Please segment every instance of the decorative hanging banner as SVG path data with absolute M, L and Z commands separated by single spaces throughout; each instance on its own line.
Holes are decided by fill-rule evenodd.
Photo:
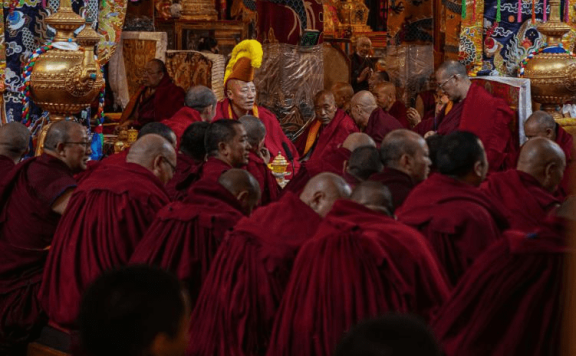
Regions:
M 485 0 L 472 1 L 472 3 L 474 16 L 470 18 L 462 18 L 460 37 L 459 56 L 459 60 L 466 65 L 469 73 L 473 75 L 481 69 L 483 44 L 482 40 L 483 36 L 483 25 Z M 463 8 L 465 3 L 463 0 Z M 467 3 L 465 7 L 469 7 Z

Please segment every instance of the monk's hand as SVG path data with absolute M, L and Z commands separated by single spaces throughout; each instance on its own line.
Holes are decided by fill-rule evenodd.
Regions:
M 434 135 L 437 133 L 434 131 L 429 131 L 424 134 L 424 138 L 426 138 Z
M 414 108 L 408 108 L 407 111 L 407 118 L 411 126 L 413 127 L 420 123 L 422 119 L 418 111 Z
M 358 82 L 362 82 L 366 80 L 371 74 L 372 73 L 372 69 L 369 67 L 365 67 L 357 79 Z
M 266 147 L 262 147 L 259 151 L 259 155 L 262 160 L 263 160 L 265 164 L 267 164 L 269 163 L 271 158 L 269 150 Z

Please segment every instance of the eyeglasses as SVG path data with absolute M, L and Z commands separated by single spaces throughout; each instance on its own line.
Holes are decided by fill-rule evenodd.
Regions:
M 82 141 L 78 142 L 62 142 L 65 144 L 70 144 L 83 145 L 86 150 L 88 150 L 90 147 L 92 142 L 90 141 Z
M 171 167 L 172 173 L 173 175 L 176 171 L 176 166 L 171 163 L 166 157 L 162 156 L 161 156 L 164 161 Z
M 443 91 L 444 89 L 444 87 L 449 81 L 457 76 L 457 74 L 454 74 L 447 79 L 441 83 L 437 84 L 437 87 L 438 89 Z

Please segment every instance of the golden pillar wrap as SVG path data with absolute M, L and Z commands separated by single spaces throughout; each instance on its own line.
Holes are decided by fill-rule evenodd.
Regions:
M 466 18 L 462 19 L 460 35 L 459 50 L 459 60 L 464 61 L 466 65 L 469 75 L 475 76 L 476 73 L 482 69 L 483 47 L 483 31 L 484 9 L 484 0 L 466 0 Z
M 1 124 L 6 123 L 6 117 L 4 105 L 4 99 L 3 95 L 5 90 L 5 80 L 6 62 L 5 39 L 5 31 L 4 24 L 5 24 L 3 11 L 0 11 L 0 118 Z

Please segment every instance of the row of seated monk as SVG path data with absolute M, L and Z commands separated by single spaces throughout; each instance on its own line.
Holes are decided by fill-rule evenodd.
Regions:
M 26 152 L 31 134 L 21 123 L 11 123 L 0 127 L 0 355 L 24 355 L 29 341 L 90 355 L 328 355 L 332 354 L 340 339 L 355 340 L 350 328 L 363 320 L 391 312 L 416 314 L 429 327 L 445 355 L 559 354 L 564 282 L 562 269 L 571 253 L 566 234 L 567 225 L 575 216 L 574 198 L 569 198 L 574 148 L 572 138 L 545 112 L 535 112 L 524 125 L 528 140 L 519 151 L 511 143 L 509 124 L 512 114 L 503 101 L 472 85 L 458 63 L 448 62 L 435 73 L 441 88 L 454 104 L 448 114 L 443 106 L 432 122 L 424 120 L 411 129 L 394 126 L 398 120 L 380 110 L 372 93 L 362 90 L 350 98 L 349 115 L 335 107 L 337 94 L 322 91 L 316 97 L 316 117 L 300 142 L 290 143 L 272 113 L 256 105 L 254 83 L 237 80 L 227 83 L 228 99 L 218 104 L 209 88 L 195 87 L 186 92 L 186 108 L 196 111 L 196 120 L 182 115 L 143 125 L 137 141 L 128 150 L 96 162 L 88 161 L 91 143 L 83 126 L 71 121 L 54 122 L 48 130 L 42 155 L 19 162 Z M 291 151 L 295 164 L 291 182 L 281 190 L 266 164 L 274 152 Z M 184 296 L 171 278 L 150 268 L 104 273 L 125 265 L 153 265 L 174 274 L 188 292 Z M 135 299 L 146 301 L 144 294 L 156 298 L 148 304 L 131 303 Z M 354 355 L 360 346 L 353 344 L 346 355 Z M 359 333 L 368 338 L 364 324 L 358 327 Z M 440 354 L 432 345 L 427 354 Z

